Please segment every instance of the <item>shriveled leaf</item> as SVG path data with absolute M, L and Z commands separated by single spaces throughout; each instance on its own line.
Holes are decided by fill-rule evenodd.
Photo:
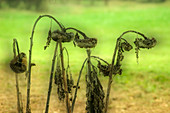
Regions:
M 90 81 L 86 81 L 87 85 L 86 95 L 87 99 L 86 104 L 86 109 L 87 113 L 92 113 L 90 112 L 97 113 L 103 113 L 104 103 L 104 98 L 105 94 L 104 93 L 103 88 L 97 76 L 97 68 L 92 65 L 92 69 L 90 77 Z
M 107 65 L 102 65 L 100 61 L 98 61 L 98 65 L 97 66 L 100 72 L 102 72 L 104 76 L 108 76 L 110 71 L 110 67 Z
M 64 88 L 63 83 L 64 85 L 63 81 L 61 68 L 60 64 L 60 60 L 61 59 L 57 58 L 57 64 L 55 73 L 54 82 L 56 84 L 57 88 L 58 99 L 60 100 L 64 100 L 65 96 Z
M 46 48 L 50 45 L 51 39 L 51 28 L 48 33 L 47 42 L 46 41 L 46 46 L 44 46 L 44 50 L 46 50 Z

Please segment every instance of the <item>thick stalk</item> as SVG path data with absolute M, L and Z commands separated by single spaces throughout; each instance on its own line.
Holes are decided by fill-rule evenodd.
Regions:
M 54 55 L 52 60 L 52 64 L 50 77 L 49 86 L 47 98 L 46 106 L 45 113 L 48 113 L 49 106 L 51 93 L 52 89 L 53 76 L 55 63 L 57 50 L 58 46 L 58 42 L 57 41 L 56 46 L 54 51 Z
M 23 113 L 23 109 L 21 107 L 20 102 L 20 98 L 19 94 L 20 94 L 19 88 L 18 75 L 19 74 L 15 73 L 16 82 L 16 86 L 17 98 L 17 107 L 18 113 Z M 19 57 L 19 49 L 18 44 L 16 39 L 12 40 L 15 41 L 13 43 L 13 47 L 14 59 L 16 57 L 16 53 L 15 44 L 17 45 L 18 55 Z
M 105 105 L 105 109 L 104 113 L 108 113 L 107 112 L 109 101 L 110 92 L 111 88 L 112 78 L 112 74 L 114 66 L 115 58 L 116 58 L 116 54 L 118 46 L 119 39 L 117 39 L 116 45 L 113 56 L 112 60 L 111 69 L 109 73 L 109 78 L 107 92 L 106 99 L 105 103 L 106 101 Z
M 85 50 L 87 51 L 87 56 L 88 56 L 88 59 L 87 59 L 87 84 L 89 84 L 90 81 L 90 84 L 93 84 L 93 81 L 92 81 L 92 76 L 91 76 L 91 59 L 90 59 L 91 58 L 91 52 L 90 49 Z M 93 106 L 93 96 L 92 93 L 90 92 L 89 96 L 90 95 L 90 99 L 88 101 L 90 100 L 90 103 L 89 106 L 91 107 L 89 108 L 90 109 L 89 111 L 90 111 L 90 113 L 94 113 L 94 106 Z M 89 85 L 91 87 L 91 85 Z M 88 89 L 87 89 L 88 90 Z M 86 92 L 87 92 L 87 91 Z M 88 92 L 89 92 L 89 91 Z M 88 98 L 88 97 L 87 98 Z
M 66 99 L 66 103 L 67 113 L 71 113 L 70 103 L 68 91 L 67 80 L 65 73 L 64 62 L 64 57 L 63 59 L 64 56 L 63 55 L 62 42 L 58 43 L 60 44 L 60 50 L 61 60 L 62 72 L 64 84 L 64 89 L 66 94 L 66 98 L 64 99 Z

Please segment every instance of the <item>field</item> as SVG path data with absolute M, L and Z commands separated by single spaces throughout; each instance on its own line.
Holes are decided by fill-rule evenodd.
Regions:
M 130 30 L 135 30 L 143 33 L 150 38 L 153 37 L 157 39 L 157 46 L 149 50 L 141 49 L 139 56 L 139 65 L 136 61 L 135 50 L 125 53 L 125 58 L 122 65 L 123 73 L 121 76 L 116 76 L 112 85 L 109 109 L 109 113 L 115 112 L 118 113 L 170 113 L 170 63 L 169 65 L 170 59 L 170 41 L 169 37 L 170 31 L 170 2 L 167 2 L 159 4 L 149 3 L 151 4 L 128 2 L 114 2 L 106 7 L 100 4 L 92 7 L 86 4 L 84 5 L 75 5 L 71 4 L 63 5 L 50 5 L 49 11 L 45 12 L 36 12 L 12 9 L 0 9 L 0 78 L 0 112 L 5 113 L 13 113 L 17 112 L 15 80 L 14 74 L 9 67 L 9 63 L 13 56 L 12 46 L 13 38 L 18 39 L 20 50 L 25 52 L 28 57 L 28 53 L 30 42 L 31 31 L 34 23 L 38 16 L 44 14 L 51 14 L 56 18 L 66 27 L 74 27 L 83 31 L 90 37 L 94 37 L 98 38 L 98 44 L 92 51 L 92 55 L 98 56 L 110 62 L 111 61 L 117 38 L 125 31 Z M 48 86 L 51 64 L 55 43 L 52 42 L 47 50 L 43 49 L 45 45 L 48 32 L 51 22 L 49 18 L 45 18 L 40 21 L 35 31 L 33 50 L 33 62 L 37 64 L 32 70 L 31 95 L 31 107 L 33 113 L 40 113 L 44 112 Z M 77 47 L 74 47 L 73 43 L 65 43 L 64 46 L 69 50 L 71 68 L 75 82 L 77 81 L 78 73 L 86 55 L 85 49 L 81 49 Z M 75 108 L 75 113 L 85 113 L 85 101 L 86 87 L 84 81 L 86 77 L 82 77 Z M 50 113 L 62 113 L 66 112 L 64 103 L 58 101 L 56 91 L 56 87 L 53 85 L 52 95 L 50 103 Z M 19 75 L 20 87 L 22 94 L 24 109 L 26 104 L 26 79 L 24 74 Z M 124 36 L 131 44 L 138 35 L 131 34 Z M 100 79 L 103 85 L 105 91 L 106 91 L 108 78 L 100 75 Z M 52 29 L 58 29 L 57 25 L 53 23 L 52 25 Z M 84 68 L 84 73 L 86 72 Z

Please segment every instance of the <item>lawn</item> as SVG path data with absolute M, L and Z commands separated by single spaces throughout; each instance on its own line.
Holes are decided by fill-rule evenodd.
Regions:
M 153 37 L 157 39 L 157 46 L 149 50 L 141 49 L 139 57 L 139 65 L 136 61 L 135 50 L 125 53 L 125 58 L 122 64 L 123 72 L 123 76 L 116 76 L 114 79 L 114 83 L 112 87 L 109 109 L 110 113 L 114 110 L 119 113 L 163 113 L 168 113 L 167 109 L 170 109 L 170 97 L 169 93 L 170 89 L 170 63 L 169 65 L 170 59 L 169 57 L 170 53 L 170 41 L 169 37 L 170 29 L 170 2 L 159 4 L 145 4 L 129 2 L 114 2 L 106 7 L 100 4 L 95 6 L 83 5 L 75 5 L 71 4 L 63 5 L 57 5 L 51 4 L 48 12 L 35 12 L 12 9 L 6 9 L 0 10 L 0 56 L 0 112 L 16 112 L 16 107 L 15 78 L 8 65 L 13 56 L 12 47 L 13 37 L 18 40 L 20 49 L 25 52 L 28 57 L 28 53 L 30 42 L 31 30 L 35 21 L 39 15 L 46 14 L 51 14 L 57 19 L 66 27 L 74 27 L 83 31 L 90 37 L 95 37 L 99 40 L 97 46 L 92 50 L 92 54 L 100 57 L 110 62 L 111 62 L 112 57 L 116 40 L 124 31 L 131 30 L 135 30 L 143 33 L 147 36 L 151 38 Z M 45 108 L 45 104 L 48 86 L 48 82 L 51 65 L 52 56 L 54 49 L 56 43 L 52 42 L 47 50 L 43 50 L 45 45 L 48 32 L 50 25 L 50 19 L 44 18 L 39 22 L 35 31 L 33 51 L 33 56 L 32 60 L 36 63 L 36 67 L 33 68 L 32 76 L 31 103 L 33 112 L 41 113 Z M 81 49 L 77 47 L 74 47 L 73 43 L 65 44 L 64 45 L 68 50 L 70 54 L 70 62 L 75 81 L 77 80 L 78 73 L 86 55 L 85 49 Z M 85 112 L 85 93 L 84 76 L 81 81 L 81 89 L 79 92 L 77 104 L 75 109 L 77 113 L 81 111 Z M 55 91 L 56 91 L 55 85 L 52 94 L 52 99 L 50 108 L 51 112 L 55 112 L 60 113 L 65 111 L 63 104 L 58 102 Z M 25 77 L 21 75 L 20 78 L 21 84 L 21 90 L 23 93 L 23 98 L 25 103 L 26 89 L 25 91 L 26 84 Z M 137 35 L 133 34 L 129 34 L 124 36 L 128 41 L 133 42 Z M 102 82 L 106 91 L 107 82 L 108 78 L 100 76 Z M 52 29 L 58 29 L 58 27 L 53 21 Z M 78 106 L 79 103 L 83 106 Z

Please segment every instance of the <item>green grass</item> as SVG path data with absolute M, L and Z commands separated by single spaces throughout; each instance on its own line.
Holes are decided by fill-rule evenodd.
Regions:
M 13 55 L 12 50 L 12 39 L 16 37 L 19 43 L 20 49 L 28 54 L 30 40 L 31 30 L 35 21 L 40 14 L 50 14 L 57 18 L 61 22 L 67 27 L 75 27 L 83 31 L 90 37 L 94 37 L 98 38 L 98 44 L 96 48 L 92 50 L 92 55 L 100 56 L 110 62 L 112 57 L 116 40 L 124 31 L 129 30 L 134 30 L 139 31 L 150 37 L 154 37 L 157 39 L 158 43 L 156 47 L 150 50 L 140 50 L 139 64 L 136 63 L 135 52 L 133 49 L 130 53 L 125 53 L 125 58 L 122 67 L 124 71 L 123 76 L 115 78 L 117 82 L 124 82 L 125 84 L 133 78 L 135 84 L 135 79 L 138 73 L 145 73 L 144 79 L 144 83 L 148 84 L 147 77 L 151 76 L 150 80 L 154 80 L 159 83 L 164 82 L 170 78 L 169 64 L 170 60 L 169 56 L 170 54 L 170 41 L 169 37 L 170 21 L 170 11 L 169 2 L 160 4 L 142 4 L 130 2 L 115 2 L 106 7 L 101 5 L 92 7 L 87 5 L 83 6 L 77 5 L 51 5 L 49 12 L 36 13 L 34 12 L 10 9 L 6 10 L 0 10 L 0 43 L 1 47 L 0 52 L 1 56 L 0 57 L 1 67 L 8 64 Z M 43 48 L 46 42 L 47 35 L 50 24 L 50 19 L 46 18 L 39 22 L 35 31 L 33 51 L 33 61 L 43 70 L 50 70 L 51 64 L 52 56 L 54 49 L 55 44 L 53 41 L 48 49 L 44 52 Z M 67 44 L 63 45 L 67 47 L 70 54 L 70 62 L 73 72 L 77 74 L 81 64 L 83 63 L 83 59 L 87 56 L 85 50 L 74 46 L 72 43 Z M 132 44 L 136 36 L 135 34 L 130 34 L 125 36 Z M 155 88 L 154 83 L 149 87 L 149 91 Z M 58 28 L 54 22 L 52 28 L 54 29 Z M 148 85 L 144 85 L 143 87 L 148 87 Z

